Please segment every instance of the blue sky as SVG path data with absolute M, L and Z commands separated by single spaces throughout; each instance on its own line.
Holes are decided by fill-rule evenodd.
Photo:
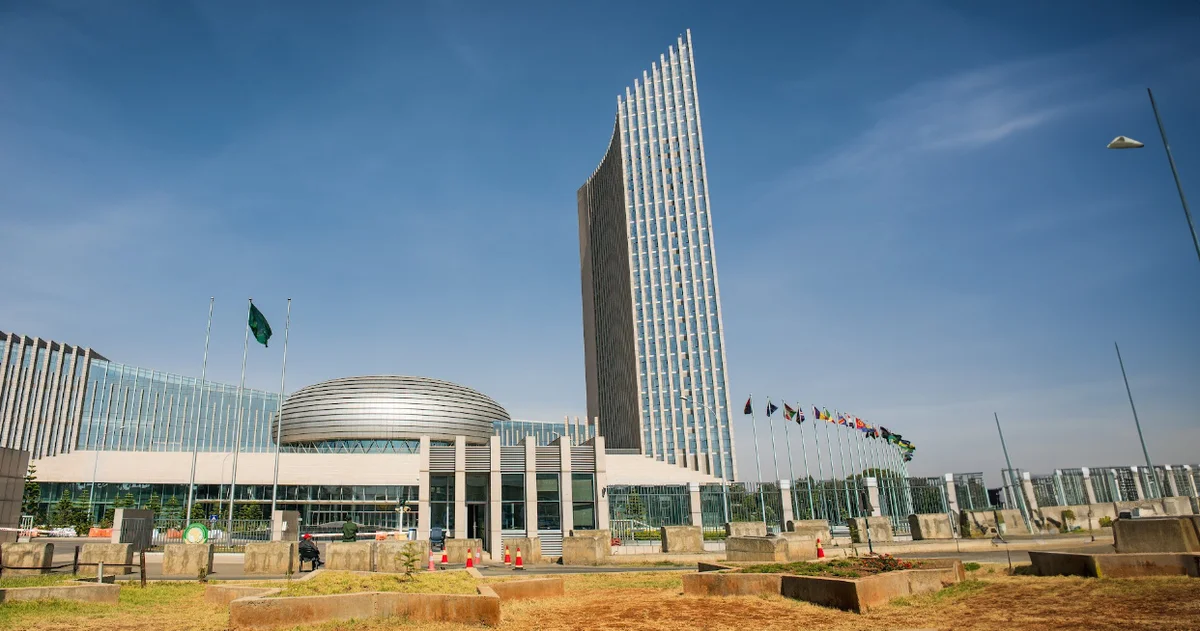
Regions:
M 1153 459 L 1195 462 L 1200 385 L 1200 273 L 1144 89 L 1154 87 L 1186 190 L 1200 200 L 1200 44 L 1194 39 L 1195 4 L 1179 2 L 931 3 L 871 1 L 812 6 L 654 3 L 414 3 L 0 2 L 0 267 L 6 280 L 0 329 L 91 346 L 118 362 L 198 375 L 208 298 L 216 297 L 210 376 L 237 382 L 246 298 L 252 295 L 281 335 L 285 298 L 294 298 L 288 389 L 351 373 L 419 374 L 458 381 L 490 394 L 521 419 L 585 414 L 575 192 L 600 160 L 611 133 L 616 97 L 688 27 L 694 39 L 734 409 L 751 393 L 845 410 L 903 433 L 918 445 L 913 474 L 983 470 L 995 482 L 1002 460 L 991 413 L 999 412 L 1016 466 L 1028 469 L 1136 463 L 1141 459 L 1112 343 L 1120 342 Z M 278 389 L 282 336 L 269 349 L 253 348 L 246 382 L 255 387 Z M 743 476 L 754 464 L 749 423 L 738 415 L 736 430 Z M 1103 149 L 1119 133 L 1147 142 L 1139 152 Z

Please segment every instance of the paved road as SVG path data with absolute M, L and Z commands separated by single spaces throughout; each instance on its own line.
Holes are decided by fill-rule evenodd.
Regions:
M 984 551 L 967 551 L 959 552 L 949 551 L 906 553 L 900 556 L 908 558 L 958 558 L 965 562 L 992 563 L 1007 563 L 1010 552 L 1012 564 L 1025 564 L 1031 562 L 1027 550 L 1007 550 L 1003 543 L 990 550 Z M 1115 551 L 1111 543 L 1082 543 L 1077 542 L 1064 542 L 1064 545 L 1049 545 L 1037 547 L 1037 551 L 1079 552 L 1086 553 L 1110 553 Z

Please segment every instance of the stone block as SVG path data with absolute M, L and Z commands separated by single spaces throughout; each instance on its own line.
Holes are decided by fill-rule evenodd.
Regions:
M 1165 515 L 1172 516 L 1188 516 L 1194 514 L 1192 509 L 1191 498 L 1180 496 L 1178 497 L 1166 497 L 1161 500 L 1163 505 Z
M 489 585 L 502 601 L 557 597 L 564 595 L 564 578 L 546 578 L 493 583 Z
M 909 515 L 908 519 L 913 540 L 954 539 L 954 531 L 948 514 L 914 514 Z
M 482 548 L 482 539 L 460 538 L 447 538 L 445 541 L 445 547 L 447 554 L 449 563 L 456 564 L 465 564 L 468 550 L 473 553 L 480 552 L 480 559 L 483 559 Z
M 416 570 L 423 570 L 428 567 L 430 544 L 428 540 L 387 540 L 376 543 L 375 556 L 375 572 L 403 573 L 406 571 L 404 561 L 404 551 L 406 547 L 410 546 L 416 555 Z M 439 556 L 436 561 L 441 561 Z
M 505 538 L 503 543 L 509 547 L 509 551 L 511 562 L 515 564 L 518 547 L 522 554 L 522 563 L 525 565 L 542 563 L 543 560 L 541 551 L 540 538 L 536 537 L 518 537 L 516 538 Z M 499 554 L 502 562 L 504 550 L 501 548 Z
M 280 588 L 269 588 L 242 586 L 231 584 L 223 584 L 215 585 L 209 584 L 205 589 L 204 598 L 207 603 L 223 607 L 227 607 L 229 603 L 240 598 L 265 596 L 281 592 Z
M 695 526 L 660 526 L 663 553 L 678 554 L 693 554 L 705 552 L 702 528 Z
M 1125 519 L 1117 519 L 1113 524 L 1114 543 L 1117 553 L 1200 553 L 1200 533 L 1197 528 L 1200 517 L 1180 516 L 1178 517 L 1160 517 Z
M 782 576 L 780 592 L 783 596 L 824 606 L 862 613 L 886 604 L 897 597 L 933 592 L 961 581 L 961 563 L 953 567 L 896 571 L 853 579 L 806 576 Z
M 832 539 L 829 522 L 826 520 L 798 520 L 786 522 L 787 531 L 810 536 L 816 539 L 820 539 L 823 545 L 828 545 Z
M 88 543 L 81 546 L 79 560 L 81 564 L 98 563 L 105 562 L 105 575 L 130 574 L 134 571 L 132 567 L 117 567 L 121 564 L 134 564 L 134 550 L 132 544 L 114 544 Z M 95 567 L 88 565 L 80 569 L 81 574 L 95 573 Z
M 377 592 L 282 598 L 243 597 L 230 602 L 230 628 L 235 629 L 249 629 L 305 626 L 334 621 L 380 618 L 402 618 L 408 621 L 425 622 L 445 622 L 478 625 L 497 626 L 500 621 L 500 599 L 490 586 L 480 586 L 478 595 L 446 594 L 411 594 L 391 592 Z
M 259 543 L 246 543 L 243 559 L 243 572 L 248 575 L 268 575 L 285 576 L 296 572 L 298 568 L 298 544 L 291 541 L 274 541 Z
M 0 553 L 4 566 L 9 567 L 40 568 L 36 569 L 5 570 L 5 575 L 32 575 L 48 573 L 52 564 L 54 553 L 54 545 L 49 543 L 4 543 L 0 548 Z
M 562 561 L 563 565 L 599 565 L 607 562 L 608 558 L 611 554 L 611 536 L 609 530 L 595 530 L 593 531 L 576 531 L 570 536 L 563 538 L 563 552 Z
M 164 549 L 162 565 L 162 575 L 168 577 L 180 577 L 194 579 L 199 578 L 202 570 L 205 577 L 212 572 L 214 549 L 214 544 L 181 544 L 167 544 Z
M 709 573 L 685 574 L 683 578 L 683 591 L 685 595 L 700 596 L 747 596 L 776 595 L 780 594 L 782 574 L 760 574 L 718 573 Z
M 1091 577 L 1124 578 L 1155 576 L 1200 576 L 1200 555 L 1190 554 L 1156 553 L 1093 554 L 1057 552 L 1029 551 L 1034 573 L 1039 576 L 1055 576 L 1059 575 Z
M 727 537 L 726 542 L 726 557 L 728 561 L 756 562 L 761 563 L 784 563 L 788 562 L 789 547 L 787 539 L 780 537 L 769 537 L 745 536 L 743 537 Z
M 767 536 L 767 531 L 766 523 L 761 522 L 727 522 L 725 526 L 727 538 L 728 537 Z
M 787 553 L 787 557 L 790 562 L 799 561 L 815 560 L 817 558 L 816 543 L 816 537 L 809 534 L 805 534 L 793 532 L 785 532 L 779 536 L 788 542 Z
M 369 572 L 374 570 L 375 542 L 331 542 L 326 549 L 325 567 L 330 570 L 364 571 Z
M 866 527 L 870 529 L 870 538 L 872 543 L 881 542 L 893 542 L 894 538 L 892 524 L 889 517 L 879 516 L 872 516 L 865 518 L 853 518 L 850 522 L 850 532 L 852 541 L 856 543 L 867 543 Z
M 0 589 L 0 603 L 27 601 L 60 600 L 93 603 L 110 604 L 114 605 L 118 604 L 120 587 L 113 584 L 103 584 L 69 583 L 64 585 L 37 587 Z

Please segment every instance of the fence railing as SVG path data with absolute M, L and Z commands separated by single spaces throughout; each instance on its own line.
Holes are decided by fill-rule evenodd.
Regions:
M 609 506 L 610 528 L 613 532 L 613 537 L 620 539 L 623 545 L 660 542 L 660 526 L 687 525 L 691 523 L 690 497 L 687 485 L 614 485 L 607 488 Z

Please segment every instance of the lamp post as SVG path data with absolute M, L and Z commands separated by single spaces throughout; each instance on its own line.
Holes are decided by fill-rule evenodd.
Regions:
M 1164 127 L 1155 102 L 1151 89 L 1147 88 L 1148 95 L 1172 173 L 1177 190 L 1188 225 L 1198 259 L 1200 261 L 1200 244 L 1190 212 L 1168 142 Z M 1118 136 L 1106 146 L 1110 149 L 1137 149 L 1145 147 L 1144 143 L 1125 136 Z

